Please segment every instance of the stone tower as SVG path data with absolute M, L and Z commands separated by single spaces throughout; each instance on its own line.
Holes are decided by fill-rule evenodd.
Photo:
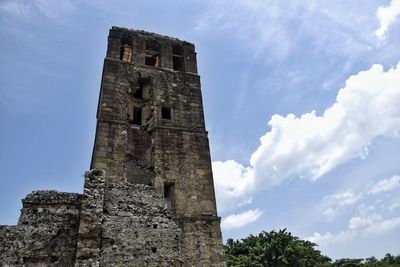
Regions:
M 96 135 L 91 167 L 104 170 L 109 179 L 126 181 L 137 184 L 145 184 L 155 187 L 158 192 L 163 193 L 176 215 L 182 219 L 218 220 L 217 215 L 207 132 L 205 128 L 199 77 L 197 73 L 196 55 L 194 45 L 184 41 L 141 31 L 136 31 L 113 27 L 109 33 L 107 55 L 105 60 L 98 107 Z
M 178 227 L 182 230 L 181 253 L 184 261 L 194 265 L 204 257 L 210 257 L 210 261 L 203 264 L 211 267 L 213 261 L 220 262 L 219 250 L 221 245 L 220 219 L 217 215 L 208 138 L 205 128 L 200 82 L 200 78 L 197 73 L 196 52 L 193 44 L 173 38 L 145 32 L 113 27 L 109 33 L 107 55 L 105 59 L 97 115 L 96 135 L 91 168 L 104 170 L 108 179 L 147 185 L 154 187 L 155 191 L 163 195 L 167 204 L 174 213 Z
M 207 132 L 205 128 L 199 77 L 197 73 L 196 54 L 193 44 L 173 38 L 146 32 L 114 27 L 109 32 L 107 53 L 105 58 L 98 105 L 95 141 L 90 171 L 85 174 L 84 193 L 80 194 L 44 190 L 32 192 L 24 199 L 18 226 L 0 226 L 0 262 L 5 266 L 152 266 L 225 266 L 220 227 L 220 219 L 217 215 Z

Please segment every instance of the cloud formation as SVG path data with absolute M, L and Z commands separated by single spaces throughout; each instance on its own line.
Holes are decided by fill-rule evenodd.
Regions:
M 339 234 L 333 234 L 327 231 L 324 235 L 317 232 L 313 233 L 313 235 L 305 238 L 305 239 L 317 244 L 322 247 L 325 247 L 337 244 L 345 244 L 353 240 L 361 235 L 368 237 L 380 235 L 384 234 L 399 227 L 400 227 L 400 217 L 387 218 L 385 219 L 380 215 L 375 213 L 370 215 L 364 216 L 358 216 L 350 218 L 347 229 L 338 233 Z
M 268 123 L 270 131 L 260 138 L 260 145 L 250 158 L 250 166 L 246 167 L 233 161 L 219 162 L 214 163 L 213 167 L 220 209 L 231 208 L 220 206 L 229 201 L 238 204 L 248 199 L 251 194 L 260 189 L 277 185 L 291 178 L 300 177 L 314 181 L 343 163 L 356 157 L 365 158 L 368 154 L 368 147 L 377 137 L 399 137 L 400 129 L 400 64 L 385 71 L 382 65 L 373 65 L 369 70 L 360 72 L 347 79 L 345 87 L 339 90 L 334 104 L 328 108 L 320 115 L 315 111 L 298 116 L 291 114 L 284 116 L 274 114 Z
M 233 160 L 229 160 L 224 162 L 218 161 L 212 163 L 214 180 L 216 191 L 216 195 L 218 206 L 218 210 L 221 212 L 234 209 L 252 202 L 252 198 L 250 196 L 251 189 L 254 182 L 254 175 L 252 167 L 247 167 L 247 168 Z
M 379 193 L 385 192 L 396 189 L 399 184 L 399 176 L 396 175 L 386 179 L 381 179 L 371 184 L 367 184 L 363 189 L 356 193 L 349 192 L 349 191 L 325 197 L 321 202 L 322 208 L 330 206 L 327 210 L 334 210 L 337 218 L 338 213 L 342 214 L 347 212 L 348 218 L 347 228 L 334 234 L 329 231 L 323 234 L 316 232 L 305 238 L 324 248 L 338 244 L 345 244 L 361 237 L 365 238 L 377 236 L 381 236 L 386 233 L 394 230 L 400 227 L 400 218 L 394 210 L 400 207 L 398 200 L 398 195 L 395 193 L 386 195 L 386 197 L 377 199 L 375 195 Z
M 400 176 L 396 175 L 390 178 L 386 179 L 382 179 L 378 181 L 372 185 L 370 190 L 369 191 L 370 194 L 375 194 L 383 192 L 392 190 L 400 186 Z
M 380 27 L 375 31 L 375 35 L 380 39 L 384 39 L 388 30 L 389 26 L 393 23 L 400 14 L 400 0 L 392 0 L 390 4 L 386 6 L 379 7 L 376 14 L 378 19 L 380 23 Z
M 253 209 L 255 210 L 249 210 L 245 212 L 238 214 L 233 214 L 226 217 L 222 219 L 221 226 L 222 230 L 228 230 L 236 228 L 240 228 L 246 225 L 256 221 L 261 217 L 262 213 L 262 211 L 258 209 Z
M 326 196 L 322 199 L 321 204 L 323 211 L 322 213 L 327 221 L 332 221 L 345 210 L 345 209 L 354 205 L 362 198 L 362 194 L 357 194 L 351 191 L 345 191 L 347 192 L 339 193 L 335 194 Z

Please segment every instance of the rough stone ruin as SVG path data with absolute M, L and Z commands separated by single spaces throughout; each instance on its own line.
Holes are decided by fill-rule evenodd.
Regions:
M 113 27 L 109 33 L 107 54 L 105 58 L 98 105 L 96 134 L 90 171 L 86 172 L 83 194 L 59 192 L 47 190 L 31 192 L 24 198 L 20 217 L 17 226 L 0 226 L 0 266 L 225 266 L 219 218 L 217 214 L 207 132 L 205 128 L 199 75 L 197 73 L 196 52 L 193 44 L 173 38 L 146 32 Z

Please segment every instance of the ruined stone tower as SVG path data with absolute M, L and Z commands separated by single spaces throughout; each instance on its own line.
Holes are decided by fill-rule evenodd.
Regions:
M 105 60 L 98 107 L 96 136 L 92 160 L 92 168 L 105 170 L 107 179 L 151 186 L 159 193 L 163 195 L 168 205 L 175 214 L 178 227 L 182 230 L 181 255 L 188 261 L 194 264 L 217 245 L 221 243 L 219 221 L 217 215 L 207 132 L 205 128 L 199 77 L 197 73 L 196 55 L 194 45 L 184 41 L 141 31 L 135 31 L 113 27 L 109 33 L 107 55 Z
M 6 266 L 225 266 L 220 227 L 220 219 L 217 215 L 208 139 L 205 128 L 199 77 L 197 73 L 196 52 L 193 44 L 173 38 L 146 32 L 114 27 L 109 32 L 107 53 L 105 58 L 98 105 L 96 133 L 90 172 L 85 175 L 85 186 L 83 195 L 50 191 L 35 191 L 24 199 L 20 220 L 17 226 L 0 226 L 0 261 Z

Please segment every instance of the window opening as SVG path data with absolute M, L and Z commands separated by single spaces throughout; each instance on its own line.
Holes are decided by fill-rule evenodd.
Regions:
M 162 115 L 162 119 L 166 119 L 171 120 L 171 108 L 166 107 L 162 107 L 161 111 Z
M 121 46 L 121 52 L 120 59 L 124 61 L 131 62 L 132 54 L 132 48 L 130 47 L 125 46 Z
M 165 183 L 164 186 L 164 196 L 167 206 L 171 209 L 173 209 L 174 193 L 174 184 L 172 183 Z
M 179 55 L 181 56 L 183 55 L 183 51 L 182 47 L 178 45 L 174 45 L 172 49 L 173 50 L 173 54 L 175 55 Z
M 145 58 L 145 65 L 157 67 L 160 67 L 160 57 L 161 49 L 160 45 L 157 41 L 153 40 L 147 40 L 145 44 L 146 53 Z
M 145 65 L 150 66 L 158 67 L 160 66 L 160 62 L 159 57 L 158 55 L 146 55 L 145 60 Z
M 131 62 L 132 56 L 132 37 L 126 35 L 121 38 L 120 56 L 120 60 Z
M 133 122 L 131 122 L 135 125 L 141 125 L 142 123 L 142 112 L 141 108 L 137 107 L 134 107 L 133 110 Z
M 183 51 L 182 47 L 178 45 L 174 45 L 172 48 L 173 60 L 173 68 L 174 70 L 183 71 Z
M 183 71 L 183 61 L 182 57 L 173 56 L 173 69 L 179 71 Z
M 133 84 L 132 90 L 133 94 L 133 97 L 137 99 L 144 99 L 145 93 L 151 81 L 149 77 L 141 77 L 141 73 L 137 81 L 137 84 Z
M 133 95 L 134 98 L 139 99 L 143 99 L 143 86 L 140 82 L 140 86 L 139 89 L 137 89 L 135 93 Z

